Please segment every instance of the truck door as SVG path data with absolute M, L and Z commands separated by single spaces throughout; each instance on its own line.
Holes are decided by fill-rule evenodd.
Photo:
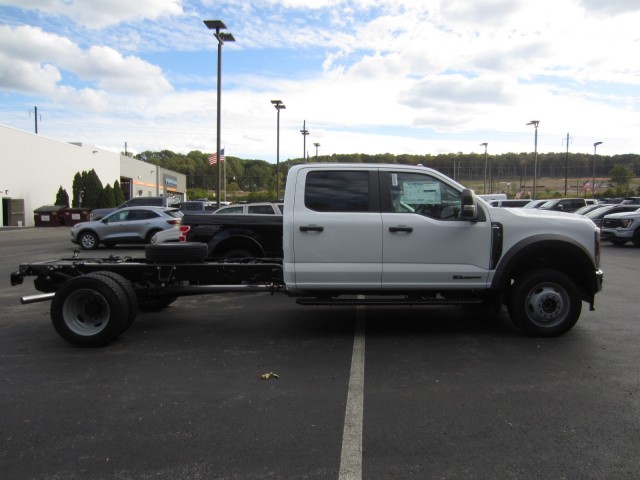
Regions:
M 382 171 L 380 178 L 382 204 L 383 271 L 382 284 L 383 289 L 453 289 L 484 288 L 487 282 L 491 248 L 491 226 L 488 220 L 473 222 L 456 219 L 461 205 L 460 191 L 444 181 L 428 173 L 403 172 Z
M 301 289 L 341 290 L 350 289 L 379 289 L 381 284 L 382 236 L 382 221 L 379 206 L 379 185 L 377 173 L 362 169 L 358 171 L 337 168 L 329 170 L 302 169 L 298 174 L 291 217 L 287 216 L 285 222 L 285 241 L 291 241 L 292 245 L 285 245 L 285 270 L 290 274 L 287 283 Z M 293 222 L 287 224 L 289 217 Z

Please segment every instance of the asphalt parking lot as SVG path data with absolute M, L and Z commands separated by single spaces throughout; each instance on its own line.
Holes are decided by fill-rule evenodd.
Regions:
M 640 249 L 602 245 L 605 288 L 597 297 L 593 313 L 585 303 L 580 321 L 567 335 L 552 340 L 522 337 L 510 324 L 505 314 L 496 317 L 484 310 L 457 307 L 403 308 L 376 307 L 302 307 L 282 294 L 221 294 L 180 299 L 160 313 L 141 313 L 132 328 L 114 343 L 98 350 L 72 347 L 57 336 L 48 319 L 49 302 L 20 306 L 19 296 L 35 293 L 30 280 L 20 287 L 10 287 L 8 274 L 21 263 L 62 257 L 73 252 L 67 227 L 0 231 L 0 473 L 1 479 L 350 479 L 634 479 L 640 477 L 640 321 L 637 302 Z M 143 248 L 99 249 L 98 254 L 143 255 Z M 279 378 L 260 378 L 271 371 Z

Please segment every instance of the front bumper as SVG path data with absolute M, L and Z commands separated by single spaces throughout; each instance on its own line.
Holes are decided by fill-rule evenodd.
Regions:
M 603 240 L 618 239 L 631 240 L 633 236 L 634 231 L 627 229 L 622 230 L 612 229 L 608 229 L 604 228 L 606 229 L 601 229 L 601 239 Z
M 589 303 L 590 309 L 592 311 L 596 309 L 594 307 L 595 303 L 595 294 L 602 290 L 603 286 L 604 278 L 603 270 L 599 269 L 589 273 L 587 279 L 586 291 L 583 300 Z
M 604 278 L 604 274 L 602 270 L 598 268 L 598 270 L 594 272 L 593 283 L 594 289 L 594 293 L 596 293 L 602 290 Z

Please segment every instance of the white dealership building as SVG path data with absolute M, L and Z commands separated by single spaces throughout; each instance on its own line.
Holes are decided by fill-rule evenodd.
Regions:
M 57 192 L 61 186 L 71 197 L 73 179 L 76 174 L 85 171 L 95 170 L 103 185 L 113 185 L 115 180 L 119 181 L 127 199 L 142 196 L 172 196 L 178 201 L 186 200 L 186 175 L 176 172 L 120 154 L 79 142 L 64 142 L 5 126 L 0 124 L 1 161 L 2 171 L 0 178 L 0 194 L 2 201 L 0 212 L 0 228 L 11 226 L 35 226 L 34 211 L 40 207 L 54 204 Z

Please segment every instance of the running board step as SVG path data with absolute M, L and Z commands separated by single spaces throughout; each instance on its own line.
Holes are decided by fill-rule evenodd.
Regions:
M 467 296 L 456 296 L 448 298 L 441 297 L 429 298 L 404 298 L 400 299 L 396 298 L 325 298 L 299 298 L 295 300 L 297 304 L 308 306 L 328 306 L 332 305 L 337 306 L 357 306 L 361 305 L 376 306 L 399 306 L 422 305 L 460 305 L 483 304 L 483 299 L 479 297 Z

